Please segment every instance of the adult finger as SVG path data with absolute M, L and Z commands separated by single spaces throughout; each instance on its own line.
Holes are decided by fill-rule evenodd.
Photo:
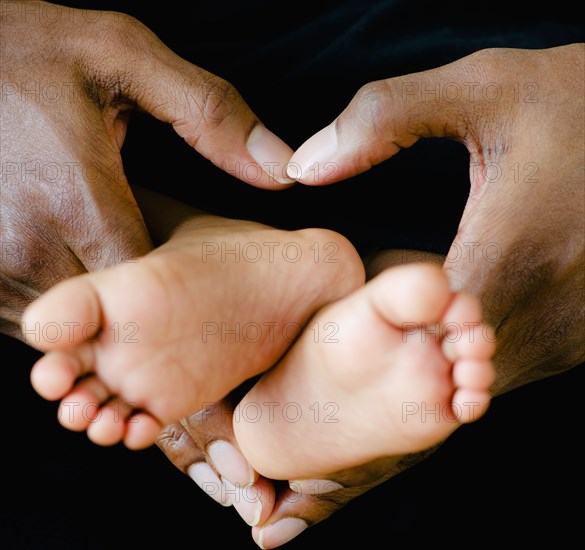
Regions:
M 258 476 L 248 464 L 239 450 L 233 434 L 232 423 L 233 405 L 227 399 L 219 403 L 212 404 L 178 423 L 165 428 L 156 444 L 176 466 L 193 479 L 202 490 L 215 500 L 225 506 L 233 505 L 242 518 L 251 526 L 264 522 L 270 516 L 275 500 L 275 492 L 272 482 Z
M 477 129 L 481 121 L 489 121 L 490 126 L 497 125 L 497 118 L 509 114 L 498 112 L 503 98 L 514 94 L 513 86 L 497 81 L 497 58 L 488 50 L 483 50 L 442 67 L 426 71 L 369 83 L 361 88 L 344 111 L 329 125 L 307 140 L 295 153 L 291 159 L 288 170 L 290 176 L 307 185 L 319 185 L 331 183 L 356 175 L 387 159 L 425 137 L 448 137 L 465 143 L 471 151 L 477 148 Z
M 87 45 L 82 51 L 88 91 L 101 106 L 118 106 L 122 103 L 132 103 L 164 122 L 172 124 L 176 132 L 191 146 L 222 169 L 242 180 L 259 187 L 277 189 L 294 181 L 286 176 L 286 166 L 293 151 L 281 140 L 264 126 L 232 85 L 225 80 L 184 60 L 169 49 L 145 26 L 130 16 L 110 13 L 85 28 Z M 105 34 L 109 37 L 105 45 L 101 39 Z
M 351 501 L 397 474 L 407 467 L 404 457 L 389 457 L 374 461 L 368 464 L 336 473 L 325 480 L 305 480 L 291 481 L 289 489 L 279 493 L 272 514 L 265 522 L 253 528 L 252 535 L 256 543 L 262 548 L 267 549 L 279 547 L 296 537 L 310 527 L 328 518 Z

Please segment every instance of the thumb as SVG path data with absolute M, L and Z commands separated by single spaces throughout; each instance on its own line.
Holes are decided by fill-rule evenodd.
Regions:
M 248 106 L 236 89 L 228 82 L 184 60 L 169 49 L 148 29 L 132 17 L 120 14 L 112 14 L 100 23 L 108 26 L 109 44 L 97 43 L 95 48 L 86 48 L 85 55 L 91 58 L 86 65 L 93 72 L 91 81 L 102 104 L 118 105 L 125 101 L 134 104 L 164 122 L 172 124 L 175 130 L 188 144 L 225 171 L 246 182 L 259 187 L 277 189 L 293 182 L 286 174 L 286 167 L 293 152 L 286 144 L 264 126 Z
M 502 99 L 502 87 L 486 76 L 491 72 L 483 70 L 482 51 L 447 65 L 431 70 L 369 83 L 362 87 L 336 120 L 307 140 L 292 156 L 288 169 L 289 176 L 307 185 L 321 185 L 335 182 L 354 176 L 391 157 L 404 148 L 410 147 L 422 137 L 448 137 L 465 143 L 469 148 L 473 148 L 474 127 L 480 117 L 497 115 L 496 100 Z

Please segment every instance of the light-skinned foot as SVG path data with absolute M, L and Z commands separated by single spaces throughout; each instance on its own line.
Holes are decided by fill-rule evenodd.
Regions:
M 317 309 L 363 284 L 364 272 L 358 254 L 347 240 L 330 230 L 310 229 L 292 232 L 281 231 L 255 223 L 203 215 L 183 223 L 168 242 L 135 263 L 125 264 L 105 271 L 76 277 L 56 286 L 27 308 L 23 320 L 24 341 L 47 353 L 34 367 L 30 377 L 37 393 L 50 400 L 62 399 L 58 415 L 63 426 L 76 431 L 86 430 L 93 442 L 107 446 L 122 441 L 130 448 L 141 448 L 152 444 L 162 427 L 217 401 L 247 379 L 273 366 L 292 343 L 304 324 Z
M 244 455 L 255 470 L 272 479 L 321 479 L 322 475 L 365 463 L 380 457 L 422 451 L 442 441 L 460 425 L 478 419 L 486 410 L 490 400 L 489 388 L 494 379 L 494 370 L 490 359 L 495 349 L 492 329 L 483 324 L 479 302 L 467 293 L 455 293 L 450 290 L 446 274 L 438 266 L 413 264 L 390 268 L 347 297 L 323 309 L 308 324 L 299 340 L 278 365 L 258 382 L 235 409 L 233 423 L 236 439 Z

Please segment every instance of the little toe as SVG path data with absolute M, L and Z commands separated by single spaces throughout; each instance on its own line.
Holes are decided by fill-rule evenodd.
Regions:
M 490 396 L 488 392 L 484 391 L 479 391 L 464 388 L 455 390 L 452 400 L 452 407 L 455 418 L 462 423 L 469 423 L 477 420 L 484 415 L 488 408 L 490 401 Z
M 126 426 L 126 430 L 124 438 L 124 443 L 127 448 L 133 450 L 139 450 L 150 446 L 156 441 L 162 429 L 161 425 L 154 417 L 147 413 L 143 412 L 139 412 L 130 416 L 127 421 Z

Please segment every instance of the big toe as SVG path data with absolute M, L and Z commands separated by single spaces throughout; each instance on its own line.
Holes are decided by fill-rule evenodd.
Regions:
M 94 285 L 92 275 L 86 274 L 61 282 L 31 304 L 24 312 L 21 329 L 24 341 L 31 346 L 44 351 L 55 349 L 61 349 L 75 345 L 91 338 L 99 331 L 101 318 L 101 311 L 99 298 Z
M 437 266 L 428 264 L 410 264 L 390 268 L 383 272 L 372 280 L 366 287 L 372 306 L 384 319 L 402 330 L 408 323 L 427 324 L 438 323 L 451 301 L 452 295 L 446 274 Z

